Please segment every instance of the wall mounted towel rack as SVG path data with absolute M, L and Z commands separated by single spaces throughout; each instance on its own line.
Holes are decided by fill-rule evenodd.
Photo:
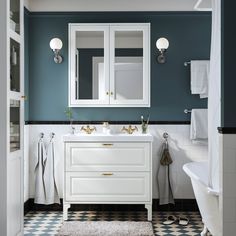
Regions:
M 184 66 L 186 66 L 186 67 L 191 64 L 191 61 L 187 61 L 189 62 L 184 62 Z
M 53 131 L 50 135 L 51 139 L 50 138 L 50 142 L 54 139 L 55 135 L 55 133 Z
M 185 109 L 184 112 L 186 114 L 193 112 L 192 111 L 188 109 Z

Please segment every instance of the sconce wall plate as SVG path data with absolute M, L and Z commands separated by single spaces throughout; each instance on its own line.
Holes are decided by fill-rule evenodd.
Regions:
M 160 54 L 156 57 L 157 62 L 161 64 L 164 64 L 166 62 L 166 58 L 164 54 L 166 50 L 162 50 L 164 49 L 160 50 Z
M 61 55 L 59 55 L 59 50 L 55 49 L 56 50 L 53 50 L 55 55 L 54 57 L 54 61 L 57 65 L 58 64 L 62 63 L 63 59 Z

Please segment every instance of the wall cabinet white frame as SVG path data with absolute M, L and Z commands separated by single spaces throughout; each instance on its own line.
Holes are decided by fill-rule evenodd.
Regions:
M 69 87 L 69 107 L 150 107 L 150 23 L 119 23 L 110 24 L 106 23 L 96 24 L 83 24 L 71 23 L 69 26 Z M 80 51 L 86 50 L 101 50 L 100 55 L 94 55 L 86 65 Z M 81 72 L 85 68 L 90 71 L 90 76 L 93 82 L 89 82 Z M 126 51 L 127 55 L 116 54 L 118 50 L 122 51 Z M 88 82 L 91 91 L 86 92 L 86 85 L 88 88 Z M 84 89 L 82 85 L 82 78 L 84 81 Z M 133 50 L 134 54 L 129 52 Z M 140 54 L 136 54 L 138 50 Z M 81 62 L 84 63 L 82 67 Z

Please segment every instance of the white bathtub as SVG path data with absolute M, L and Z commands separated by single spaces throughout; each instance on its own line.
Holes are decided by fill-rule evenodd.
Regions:
M 208 187 L 208 162 L 192 162 L 184 165 L 183 169 L 186 173 L 191 179 L 192 184 L 197 203 L 201 214 L 204 225 L 204 229 L 201 235 L 206 235 L 208 229 L 213 236 L 222 236 L 222 229 L 220 221 L 219 202 L 219 193 Z

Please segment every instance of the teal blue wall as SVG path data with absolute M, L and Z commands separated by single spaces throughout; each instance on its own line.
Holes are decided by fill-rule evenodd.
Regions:
M 29 80 L 29 113 L 26 117 L 31 121 L 51 121 L 66 120 L 64 112 L 68 102 L 68 23 L 78 22 L 82 23 L 113 22 L 151 22 L 151 108 L 75 108 L 74 111 L 76 120 L 138 120 L 141 114 L 151 114 L 151 120 L 160 121 L 186 121 L 190 119 L 189 115 L 184 114 L 183 110 L 186 108 L 205 108 L 207 105 L 207 99 L 199 99 L 199 95 L 191 95 L 190 88 L 190 76 L 189 68 L 183 66 L 183 63 L 192 59 L 209 59 L 210 51 L 211 21 L 211 17 L 210 13 L 196 13 L 192 12 L 184 13 L 176 13 L 144 12 L 128 13 L 113 12 L 111 13 L 31 13 L 28 17 L 29 24 L 28 41 L 28 45 L 25 45 L 28 52 Z M 166 64 L 157 64 L 155 59 L 157 52 L 155 45 L 156 40 L 163 36 L 169 39 L 170 46 L 167 52 L 167 60 Z M 63 64 L 55 64 L 53 61 L 53 54 L 49 47 L 50 38 L 57 37 L 62 39 L 64 45 L 61 53 L 64 59 Z

